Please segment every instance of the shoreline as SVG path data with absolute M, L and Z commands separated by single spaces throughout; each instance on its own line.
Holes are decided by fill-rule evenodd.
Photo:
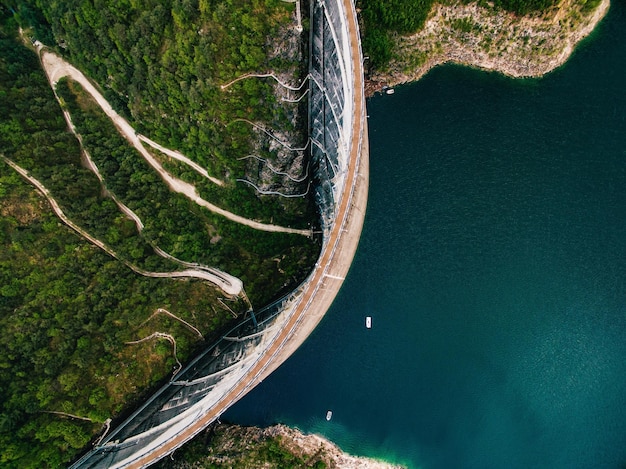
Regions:
M 306 460 L 310 468 L 317 463 L 322 462 L 329 468 L 354 469 L 406 469 L 405 466 L 389 463 L 378 459 L 351 455 L 341 450 L 336 444 L 324 437 L 316 434 L 305 434 L 299 429 L 280 424 L 262 428 L 251 426 L 243 426 L 223 423 L 207 430 L 211 443 L 205 447 L 209 450 L 198 460 L 206 463 L 234 467 L 241 462 L 239 458 L 249 450 L 249 446 L 261 445 L 269 441 L 274 440 L 279 442 L 280 447 L 299 458 Z M 171 465 L 177 467 L 176 463 Z
M 611 0 L 602 0 L 594 10 L 585 14 L 574 0 L 564 0 L 541 15 L 516 16 L 512 13 L 481 7 L 476 4 L 434 5 L 423 28 L 415 34 L 407 36 L 393 35 L 395 57 L 390 63 L 386 72 L 374 72 L 366 81 L 366 96 L 371 97 L 386 86 L 391 87 L 419 80 L 434 67 L 448 63 L 453 63 L 486 71 L 494 71 L 513 78 L 539 78 L 562 66 L 571 56 L 578 44 L 592 32 L 609 11 Z
M 593 31 L 609 11 L 610 0 L 602 0 L 598 6 L 574 28 L 570 29 L 563 39 L 557 41 L 556 48 L 559 52 L 556 57 L 546 54 L 535 55 L 524 63 L 515 61 L 520 57 L 514 53 L 523 49 L 524 44 L 517 43 L 518 49 L 513 48 L 508 55 L 502 54 L 496 59 L 490 59 L 487 54 L 480 54 L 465 46 L 450 44 L 450 46 L 430 56 L 419 66 L 407 73 L 378 73 L 365 78 L 364 85 L 366 99 L 382 91 L 384 87 L 391 87 L 417 81 L 438 65 L 452 63 L 488 71 L 494 71 L 513 78 L 535 78 L 543 76 L 562 66 L 572 55 L 577 45 Z M 431 35 L 442 35 L 445 31 L 438 28 L 442 20 L 450 21 L 458 14 L 457 18 L 473 17 L 479 24 L 485 16 L 504 18 L 501 26 L 513 36 L 521 26 L 535 35 L 540 41 L 544 34 L 550 34 L 550 26 L 558 25 L 564 13 L 557 8 L 542 17 L 517 17 L 513 14 L 504 12 L 491 12 L 491 10 L 473 5 L 446 7 L 436 4 L 423 30 L 408 39 L 416 40 L 428 28 Z M 280 424 L 262 428 L 254 427 L 263 435 L 279 435 L 306 452 L 314 445 L 324 449 L 330 453 L 337 467 L 349 469 L 363 468 L 394 469 L 403 467 L 380 460 L 352 456 L 345 452 L 334 443 L 321 435 L 303 433 L 297 429 Z M 565 0 L 558 6 L 566 4 L 571 7 L 571 1 Z

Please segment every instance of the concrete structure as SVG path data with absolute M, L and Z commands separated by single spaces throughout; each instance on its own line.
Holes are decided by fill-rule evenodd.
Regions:
M 368 149 L 361 49 L 355 9 L 350 0 L 313 0 L 311 13 L 310 116 L 310 133 L 313 144 L 312 155 L 324 236 L 322 252 L 314 271 L 298 289 L 286 297 L 253 314 L 175 376 L 119 427 L 105 437 L 87 454 L 74 464 L 72 468 L 100 468 L 145 467 L 169 454 L 201 431 L 281 364 L 306 338 L 319 322 L 334 299 L 348 271 L 359 240 L 365 212 L 368 178 Z
M 351 62 L 349 37 L 345 7 L 341 1 L 314 1 L 311 6 L 310 69 L 309 122 L 313 168 L 316 180 L 316 200 L 320 209 L 324 234 L 328 233 L 335 221 L 337 205 L 344 189 L 346 170 L 349 163 L 349 155 L 353 114 L 352 110 L 355 90 L 353 76 L 354 71 Z

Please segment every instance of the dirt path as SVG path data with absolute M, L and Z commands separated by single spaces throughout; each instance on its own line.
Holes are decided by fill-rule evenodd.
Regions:
M 146 323 L 153 318 L 158 314 L 164 314 L 180 322 L 185 325 L 185 326 L 196 334 L 197 334 L 200 339 L 204 341 L 204 337 L 200 331 L 194 326 L 188 322 L 181 318 L 180 318 L 167 310 L 162 308 L 158 308 L 149 318 L 142 323 L 142 325 Z
M 39 190 L 47 199 L 58 217 L 67 225 L 90 242 L 104 251 L 112 257 L 122 262 L 133 271 L 143 276 L 155 278 L 196 278 L 208 281 L 216 285 L 229 295 L 236 296 L 240 295 L 243 291 L 243 285 L 241 280 L 224 273 L 216 269 L 201 270 L 201 269 L 190 268 L 185 270 L 172 272 L 153 272 L 144 270 L 123 259 L 113 250 L 101 241 L 92 236 L 73 222 L 67 217 L 49 191 L 41 182 L 29 175 L 27 171 L 6 157 L 2 156 L 2 159 L 25 179 Z
M 271 78 L 275 80 L 278 84 L 287 89 L 293 91 L 300 91 L 305 85 L 310 77 L 310 75 L 307 75 L 298 86 L 293 86 L 289 85 L 280 79 L 279 77 L 272 73 L 247 73 L 236 78 L 227 83 L 220 86 L 221 90 L 225 91 L 227 89 L 234 84 L 242 80 L 250 78 Z
M 120 210 L 134 222 L 139 233 L 141 233 L 145 226 L 139 216 L 121 201 L 112 193 L 106 189 L 106 185 L 99 169 L 91 157 L 90 153 L 83 147 L 83 143 L 81 135 L 77 133 L 76 129 L 72 122 L 70 114 L 66 111 L 63 111 L 64 116 L 69 128 L 76 137 L 80 144 L 82 151 L 83 160 L 88 169 L 94 173 L 107 194 L 116 204 Z
M 267 224 L 245 218 L 218 207 L 201 198 L 194 186 L 170 175 L 150 153 L 143 146 L 140 138 L 130 124 L 116 112 L 102 95 L 80 71 L 57 55 L 44 50 L 42 46 L 37 46 L 40 52 L 41 62 L 53 89 L 60 78 L 68 76 L 80 84 L 96 101 L 101 108 L 114 123 L 120 132 L 128 141 L 158 173 L 161 177 L 172 190 L 184 195 L 197 204 L 232 221 L 260 231 L 289 233 L 312 237 L 312 231 L 308 230 L 289 228 L 271 224 Z
M 210 176 L 206 170 L 196 163 L 191 160 L 181 153 L 177 151 L 171 150 L 163 146 L 141 134 L 137 134 L 138 138 L 150 146 L 158 150 L 174 159 L 180 161 L 189 166 L 204 177 L 219 186 L 224 186 L 224 182 L 214 177 Z
M 155 332 L 150 335 L 141 339 L 133 341 L 126 342 L 126 345 L 134 345 L 138 344 L 154 339 L 164 339 L 168 341 L 172 345 L 173 349 L 173 356 L 175 360 L 177 365 L 177 369 L 173 373 L 174 377 L 182 368 L 182 365 L 177 356 L 177 344 L 175 339 L 172 335 L 168 333 L 159 332 Z
M 88 167 L 96 176 L 109 197 L 115 202 L 119 209 L 135 223 L 138 232 L 141 234 L 144 228 L 144 224 L 140 218 L 136 213 L 117 198 L 114 193 L 107 190 L 104 179 L 95 163 L 86 149 L 82 148 L 83 144 L 82 137 L 76 130 L 69 113 L 64 111 L 64 116 L 68 126 L 75 135 L 81 146 L 85 162 Z M 192 270 L 201 270 L 209 273 L 220 279 L 222 284 L 224 282 L 232 286 L 236 286 L 243 291 L 243 284 L 240 279 L 218 269 L 195 263 L 186 262 L 179 259 L 166 252 L 157 246 L 152 244 L 153 249 L 157 254 Z

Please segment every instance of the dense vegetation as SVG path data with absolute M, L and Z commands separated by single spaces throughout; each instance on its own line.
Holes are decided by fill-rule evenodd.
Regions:
M 261 232 L 229 221 L 198 206 L 181 194 L 172 193 L 148 164 L 125 140 L 117 131 L 113 124 L 86 92 L 76 83 L 62 80 L 56 88 L 69 111 L 86 148 L 102 173 L 108 189 L 140 216 L 145 225 L 143 237 L 178 258 L 221 268 L 234 275 L 241 277 L 254 304 L 263 304 L 279 294 L 285 284 L 291 288 L 303 278 L 317 253 L 316 245 L 300 235 L 289 235 Z M 109 239 L 121 237 L 118 230 L 111 226 L 104 235 Z M 281 259 L 281 273 L 274 259 Z
M 164 331 L 176 337 L 179 360 L 188 357 L 199 338 L 168 317 L 157 316 L 144 324 L 157 308 L 164 307 L 194 324 L 206 333 L 227 320 L 230 315 L 222 309 L 214 315 L 213 292 L 206 284 L 149 279 L 137 276 L 124 266 L 78 238 L 73 232 L 59 223 L 42 198 L 1 162 L 0 179 L 4 191 L 1 205 L 2 241 L 0 248 L 0 324 L 1 328 L 0 385 L 2 396 L 0 400 L 0 463 L 2 467 L 31 468 L 58 467 L 76 455 L 109 416 L 117 414 L 143 391 L 174 368 L 171 346 L 165 341 L 151 341 L 137 345 L 124 345 L 128 341 L 145 337 L 156 331 Z M 51 412 L 63 412 L 92 421 L 59 415 Z
M 17 2 L 20 15 L 40 23 L 37 32 L 45 29 L 40 22 L 49 23 L 60 52 L 103 87 L 104 94 L 118 111 L 129 118 L 138 131 L 170 148 L 179 150 L 207 169 L 210 174 L 229 183 L 224 189 L 202 182 L 200 189 L 203 198 L 241 215 L 277 223 L 292 224 L 315 218 L 311 199 L 260 197 L 247 185 L 235 182 L 238 177 L 256 179 L 255 167 L 240 158 L 252 153 L 263 151 L 251 126 L 233 121 L 240 117 L 304 138 L 302 125 L 297 129 L 289 116 L 293 110 L 276 101 L 269 80 L 248 80 L 235 84 L 225 92 L 219 86 L 245 73 L 272 71 L 289 73 L 294 80 L 303 72 L 305 64 L 292 58 L 293 51 L 284 45 L 269 56 L 265 51 L 268 38 L 277 38 L 279 28 L 291 26 L 293 5 L 277 0 L 150 0 L 140 3 L 123 0 L 75 0 L 69 1 L 24 0 Z
M 393 51 L 393 42 L 390 35 L 394 33 L 401 34 L 408 34 L 416 32 L 423 26 L 433 5 L 438 0 L 359 0 L 358 5 L 361 10 L 361 15 L 363 23 L 363 45 L 364 53 L 370 57 L 370 65 L 383 70 L 392 57 Z M 558 0 L 478 0 L 478 4 L 491 5 L 496 8 L 501 8 L 522 15 L 546 10 L 556 4 Z M 441 3 L 450 3 L 455 0 L 440 0 Z M 469 3 L 471 0 L 460 0 L 464 3 Z M 587 3 L 587 0 L 579 0 Z
M 71 460 L 102 427 L 104 420 L 123 411 L 176 366 L 169 342 L 155 339 L 135 345 L 125 344 L 159 331 L 171 334 L 177 341 L 178 358 L 182 360 L 204 343 L 197 335 L 169 316 L 153 313 L 163 307 L 199 328 L 208 341 L 233 317 L 217 300 L 220 293 L 204 282 L 143 278 L 81 238 L 56 217 L 45 198 L 0 159 L 0 348 L 0 467 L 31 468 L 59 467 Z M 35 54 L 17 40 L 17 19 L 36 22 L 37 36 L 46 39 L 45 21 L 35 5 L 17 7 L 19 16 L 0 3 L 0 151 L 39 178 L 74 222 L 115 249 L 123 258 L 150 270 L 175 270 L 178 266 L 154 254 L 153 243 L 185 260 L 208 262 L 241 277 L 254 304 L 262 304 L 300 280 L 316 257 L 319 246 L 304 237 L 258 232 L 211 215 L 168 189 L 119 134 L 90 97 L 71 81 L 58 88 L 91 154 L 105 175 L 107 188 L 137 212 L 147 226 L 142 234 L 119 210 L 93 174 L 81 166 L 80 144 L 69 131 Z M 229 147 L 246 146 L 245 126 L 234 126 L 227 132 L 222 127 L 220 137 Z M 226 98 L 224 108 L 215 112 L 237 112 L 232 100 L 240 99 L 246 89 L 266 86 L 252 82 Z M 146 112 L 152 106 L 135 97 L 131 100 Z M 293 220 L 297 212 L 310 214 L 308 206 L 291 211 Z M 82 1 L 76 8 L 83 15 L 90 7 Z M 166 128 L 179 121 L 178 117 L 160 123 Z M 195 126 L 180 117 L 184 130 Z M 123 95 L 110 89 L 120 105 Z M 230 304 L 231 309 L 241 312 L 244 305 Z M 45 7 L 60 8 L 55 1 Z M 229 65 L 234 57 L 223 57 Z M 206 28 L 227 26 L 206 24 Z M 219 157 L 211 153 L 207 161 Z
M 168 316 L 158 315 L 149 320 L 157 307 L 165 308 L 193 323 L 205 333 L 220 327 L 231 315 L 215 301 L 214 289 L 203 283 L 140 278 L 122 264 L 83 240 L 59 221 L 46 200 L 5 163 L 0 161 L 0 346 L 3 352 L 0 356 L 0 466 L 5 467 L 34 468 L 57 467 L 71 459 L 101 427 L 107 417 L 117 413 L 143 390 L 171 371 L 175 362 L 168 342 L 153 341 L 131 346 L 124 343 L 149 335 L 157 329 L 176 336 L 180 359 L 190 355 L 199 338 Z M 77 165 L 79 150 L 76 140 L 67 130 L 58 105 L 33 53 L 15 41 L 16 25 L 4 13 L 0 33 L 0 146 L 4 155 L 28 167 L 40 178 L 52 186 L 62 181 L 55 194 L 69 203 L 64 209 L 87 222 L 95 215 L 107 218 L 112 212 L 101 195 L 97 180 Z M 109 228 L 125 229 L 138 244 L 143 242 L 120 218 L 118 212 Z M 144 242 L 147 255 L 138 260 L 147 263 L 153 258 Z M 61 412 L 90 420 L 64 416 L 51 412 Z M 83 203 L 71 206 L 72 198 L 77 198 Z

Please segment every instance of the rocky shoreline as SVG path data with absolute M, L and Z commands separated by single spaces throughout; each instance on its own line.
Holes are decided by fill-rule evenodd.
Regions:
M 167 458 L 156 465 L 157 469 L 191 469 L 214 468 L 251 468 L 282 469 L 287 464 L 291 467 L 304 467 L 338 469 L 398 469 L 402 467 L 368 458 L 352 456 L 344 453 L 333 443 L 318 435 L 305 435 L 301 431 L 282 425 L 277 425 L 266 428 L 249 427 L 227 424 L 218 424 L 197 437 L 192 443 L 175 453 L 172 458 Z
M 393 86 L 417 80 L 435 66 L 451 62 L 487 70 L 496 71 L 512 77 L 539 77 L 559 67 L 569 58 L 578 42 L 589 35 L 609 10 L 610 0 L 602 0 L 595 8 L 588 11 L 576 0 L 563 0 L 543 14 L 520 16 L 495 8 L 485 8 L 473 3 L 469 4 L 455 3 L 447 5 L 435 4 L 422 30 L 410 36 L 393 36 L 394 45 L 393 58 L 385 72 L 375 72 L 370 75 L 366 88 L 366 95 L 370 96 L 386 86 Z

